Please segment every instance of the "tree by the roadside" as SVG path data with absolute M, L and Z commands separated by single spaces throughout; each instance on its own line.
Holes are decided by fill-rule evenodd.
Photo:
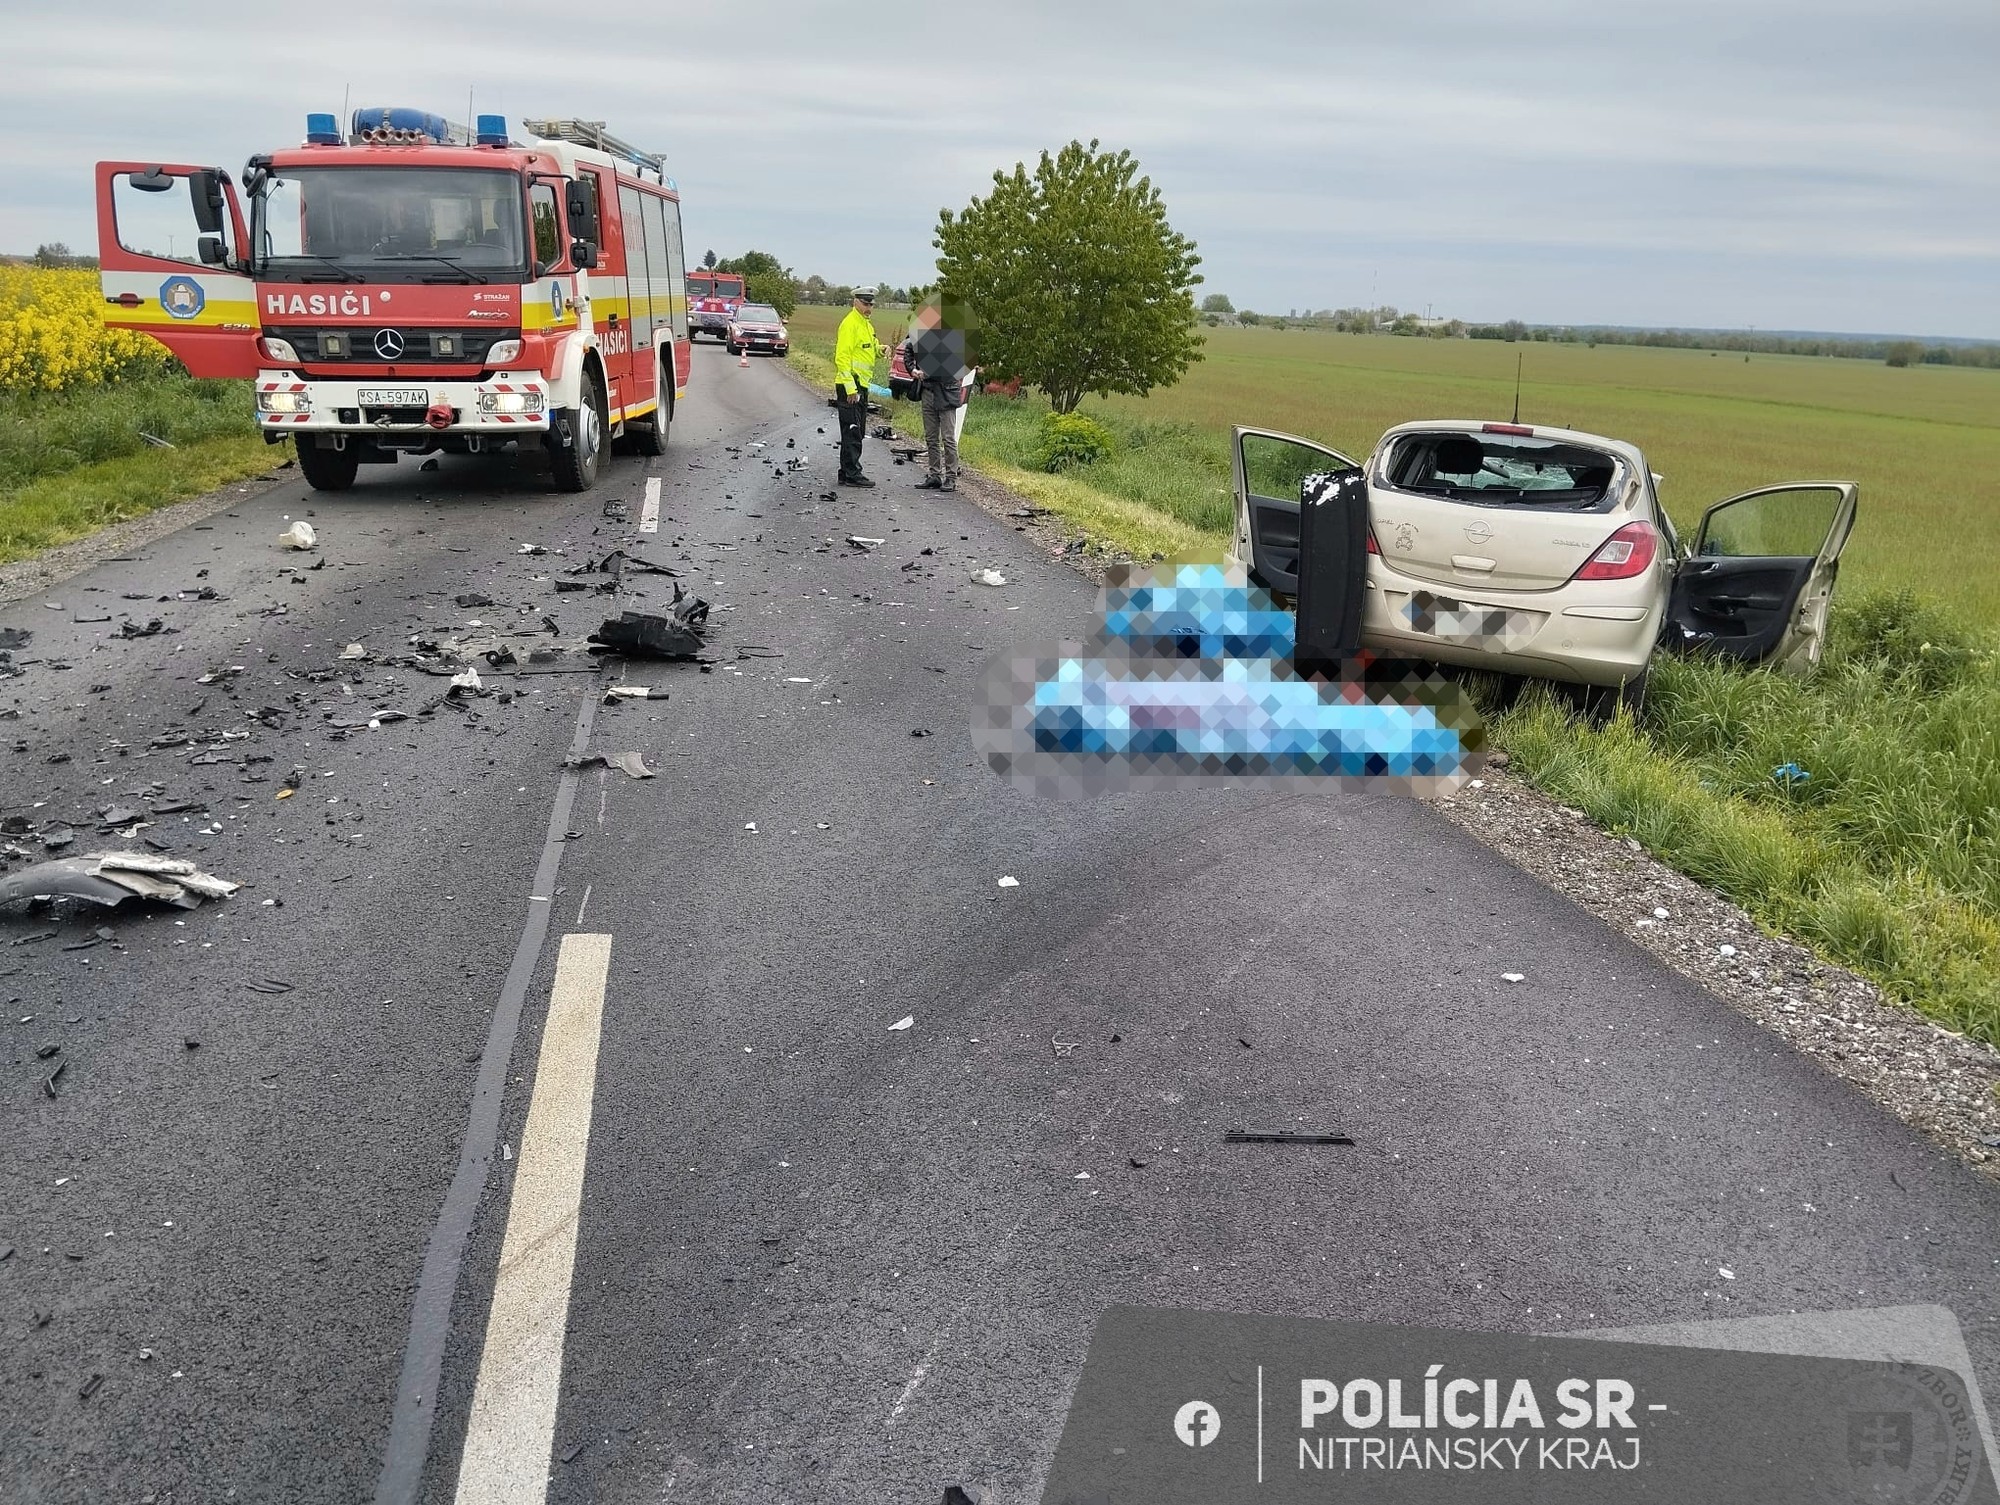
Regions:
M 1200 280 L 1194 243 L 1171 228 L 1159 193 L 1128 151 L 1106 152 L 1095 139 L 1087 147 L 1075 140 L 1053 157 L 1045 151 L 1031 177 L 1024 164 L 994 175 L 992 192 L 957 213 L 942 210 L 936 239 L 939 279 L 946 299 L 964 304 L 976 314 L 971 353 L 980 367 L 997 376 L 1017 376 L 1044 391 L 1056 413 L 1072 412 L 1085 395 L 1144 394 L 1177 381 L 1201 355 L 1193 288 Z
M 1925 355 L 1925 347 L 1919 341 L 1895 341 L 1888 345 L 1885 354 L 1885 363 L 1891 367 L 1903 368 L 1922 361 Z
M 1208 314 L 1232 314 L 1236 311 L 1230 298 L 1226 294 L 1216 293 L 1207 296 L 1202 302 L 1201 311 Z
M 717 254 L 712 248 L 705 252 L 702 263 L 704 268 L 712 270 L 717 266 Z

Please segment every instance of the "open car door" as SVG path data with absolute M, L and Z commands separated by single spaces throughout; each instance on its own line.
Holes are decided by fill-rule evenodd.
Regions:
M 1238 426 L 1233 429 L 1235 512 L 1235 556 L 1249 567 L 1252 582 L 1284 595 L 1296 596 L 1298 589 L 1301 484 L 1308 475 L 1358 470 L 1357 461 L 1319 443 L 1276 432 Z
M 228 174 L 219 169 L 131 162 L 100 162 L 96 167 L 100 277 L 107 325 L 142 332 L 164 344 L 195 377 L 249 378 L 260 368 L 256 341 L 259 323 L 254 282 L 243 270 L 248 242 L 241 206 Z
M 1663 628 L 1663 645 L 1684 652 L 1705 652 L 1801 674 L 1817 665 L 1824 651 L 1826 624 L 1841 553 L 1854 524 L 1859 486 L 1849 482 L 1820 481 L 1768 487 L 1730 498 L 1707 509 L 1689 555 L 1679 563 Z

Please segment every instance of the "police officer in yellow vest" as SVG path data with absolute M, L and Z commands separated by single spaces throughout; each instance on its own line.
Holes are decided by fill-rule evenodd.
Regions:
M 835 391 L 841 436 L 839 484 L 870 488 L 876 484 L 862 472 L 862 454 L 868 408 L 868 392 L 873 383 L 876 360 L 882 349 L 871 321 L 876 289 L 868 286 L 855 291 L 852 307 L 839 326 L 835 349 Z

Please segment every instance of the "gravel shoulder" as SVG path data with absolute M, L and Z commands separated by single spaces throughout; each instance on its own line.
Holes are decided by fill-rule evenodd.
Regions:
M 1655 859 L 1634 841 L 1604 832 L 1581 811 L 1560 805 L 1508 770 L 1506 753 L 1498 753 L 1484 776 L 1436 806 L 1446 819 L 1859 1090 L 1942 1148 L 2000 1181 L 2000 1051 L 1944 1028 L 1886 997 L 1866 978 L 1825 962 L 1795 940 L 1767 932 L 1742 908 Z M 1087 577 L 1101 582 L 1107 560 L 1061 522 L 988 477 L 970 471 L 962 473 L 958 490 Z

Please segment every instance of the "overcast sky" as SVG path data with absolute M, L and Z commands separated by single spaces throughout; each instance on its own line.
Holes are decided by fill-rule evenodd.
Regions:
M 703 5 L 352 4 L 303 10 L 202 0 L 97 0 L 63 7 L 1 0 L 11 68 L 0 102 L 0 249 L 24 251 L 47 239 L 94 246 L 91 163 L 126 156 L 239 168 L 250 153 L 299 143 L 306 110 L 391 103 L 464 117 L 469 88 L 477 110 L 604 119 L 617 134 L 665 153 L 684 193 L 689 256 L 757 247 L 833 281 L 927 281 L 937 212 L 984 191 L 993 171 L 1080 137 L 1131 150 L 1163 191 L 1172 223 L 1199 244 L 1206 285 L 1262 312 L 1380 302 L 1470 319 L 1808 329 L 2000 337 L 2000 0 L 1402 0 L 1392 5 L 1004 0 L 900 7 L 715 0 Z

